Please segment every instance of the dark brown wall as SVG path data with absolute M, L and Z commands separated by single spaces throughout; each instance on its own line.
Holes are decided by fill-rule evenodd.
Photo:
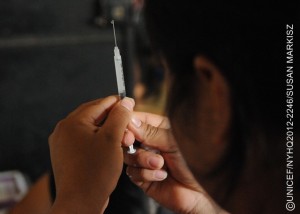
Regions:
M 58 1 L 46 0 L 11 0 L 0 2 L 0 141 L 0 171 L 12 169 L 17 169 L 29 175 L 33 181 L 48 168 L 49 160 L 47 138 L 58 120 L 62 118 L 82 102 L 116 93 L 116 86 L 113 59 L 113 40 L 111 28 L 101 29 L 92 24 L 96 9 L 96 1 L 92 0 L 62 0 Z

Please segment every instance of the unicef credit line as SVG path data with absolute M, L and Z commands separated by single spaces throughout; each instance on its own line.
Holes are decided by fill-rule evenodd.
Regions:
M 294 99 L 293 93 L 294 83 L 293 79 L 294 59 L 294 45 L 293 47 L 294 41 L 294 24 L 286 24 L 286 211 L 295 211 L 294 194 L 294 181 L 293 177 L 294 173 L 294 130 L 293 132 L 294 125 L 293 121 L 294 115 L 293 109 Z

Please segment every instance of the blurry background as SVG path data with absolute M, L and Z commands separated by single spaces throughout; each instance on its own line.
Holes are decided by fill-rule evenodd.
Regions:
M 112 28 L 110 24 L 100 26 L 94 23 L 100 18 L 102 9 L 99 2 L 94 0 L 75 0 L 71 1 L 65 0 L 56 1 L 46 0 L 12 0 L 0 2 L 0 131 L 0 171 L 17 169 L 28 175 L 31 181 L 35 181 L 49 166 L 49 157 L 47 139 L 57 122 L 81 103 L 104 96 L 117 93 L 113 56 L 113 50 L 114 44 Z M 119 20 L 116 20 L 118 41 L 125 63 L 128 61 L 124 55 L 126 47 L 124 40 L 127 33 L 125 29 L 126 21 L 121 12 L 117 13 Z M 108 10 L 113 1 L 109 1 L 105 6 Z M 132 75 L 124 75 L 128 78 Z
M 164 104 L 163 81 L 163 72 L 160 64 L 151 51 L 141 16 L 143 0 L 62 0 L 58 1 L 44 0 L 10 0 L 0 2 L 0 174 L 0 210 L 12 207 L 17 200 L 13 195 L 20 194 L 19 189 L 15 189 L 8 180 L 13 181 L 7 174 L 1 179 L 1 172 L 9 170 L 17 170 L 24 174 L 32 185 L 32 190 L 15 211 L 23 213 L 26 206 L 47 213 L 49 196 L 49 175 L 50 163 L 48 144 L 48 137 L 57 123 L 80 104 L 91 100 L 117 93 L 117 88 L 113 57 L 114 41 L 111 20 L 115 20 L 117 39 L 122 56 L 127 95 L 135 98 L 137 104 L 135 109 L 149 112 L 162 113 Z M 123 173 L 116 190 L 112 195 L 110 205 L 105 213 L 120 213 L 119 208 L 124 213 L 131 213 L 140 214 L 161 212 L 163 208 L 158 208 L 152 201 L 148 201 L 141 190 L 131 183 L 127 176 Z M 53 188 L 52 180 L 50 184 Z

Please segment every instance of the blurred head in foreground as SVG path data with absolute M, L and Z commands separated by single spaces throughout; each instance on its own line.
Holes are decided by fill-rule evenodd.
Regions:
M 188 165 L 196 178 L 220 205 L 234 211 L 252 210 L 254 214 L 256 210 L 266 209 L 271 200 L 268 196 L 274 193 L 272 198 L 273 208 L 277 205 L 283 207 L 284 197 L 284 188 L 279 186 L 284 186 L 285 134 L 286 47 L 287 25 L 295 13 L 284 14 L 286 8 L 276 1 L 270 5 L 260 1 L 235 3 L 212 1 L 180 1 L 147 0 L 145 7 L 145 16 L 147 29 L 151 40 L 152 46 L 163 62 L 168 80 L 168 90 L 167 113 L 171 121 L 173 132 Z

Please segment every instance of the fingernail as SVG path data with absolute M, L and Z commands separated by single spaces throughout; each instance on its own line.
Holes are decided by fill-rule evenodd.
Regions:
M 134 100 L 131 98 L 125 97 L 125 98 L 121 100 L 121 105 L 128 109 L 130 111 L 132 111 L 134 106 Z
M 160 163 L 160 162 L 159 158 L 154 157 L 150 157 L 152 158 L 149 158 L 148 163 L 151 167 L 155 168 L 159 167 Z
M 159 180 L 162 180 L 166 178 L 167 176 L 167 172 L 165 171 L 159 170 L 154 172 L 154 177 Z
M 141 122 L 138 118 L 133 117 L 131 120 L 135 127 L 138 128 L 140 127 L 142 123 Z

